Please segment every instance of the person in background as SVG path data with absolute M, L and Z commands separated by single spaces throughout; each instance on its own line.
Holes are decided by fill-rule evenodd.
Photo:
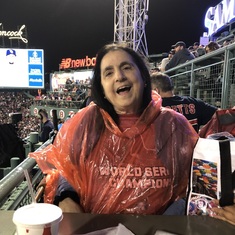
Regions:
M 91 86 L 88 86 L 87 89 L 87 93 L 86 97 L 80 107 L 80 109 L 81 109 L 87 106 L 91 103 L 92 99 L 91 90 Z
M 116 213 L 133 214 L 164 214 L 180 200 L 186 196 L 193 150 L 198 138 L 197 134 L 184 116 L 172 110 L 161 106 L 161 98 L 152 100 L 152 94 L 149 70 L 145 60 L 134 50 L 123 44 L 108 44 L 101 48 L 97 54 L 92 83 L 92 91 L 93 103 L 76 113 L 74 117 L 64 123 L 53 143 L 40 151 L 29 153 L 30 157 L 35 158 L 41 169 L 47 176 L 44 201 L 53 203 L 54 197 L 59 188 L 62 193 L 58 205 L 65 211 L 106 214 Z M 58 186 L 60 176 L 72 186 L 78 196 L 76 201 L 64 187 Z M 173 209 L 168 214 L 180 213 Z
M 217 42 L 211 41 L 205 46 L 205 50 L 206 54 L 216 50 L 220 48 L 220 46 Z
M 173 49 L 169 52 L 168 57 L 162 59 L 160 67 L 160 72 L 164 72 L 165 70 L 166 65 L 167 65 L 174 55 L 175 53 L 174 49 Z
M 64 119 L 58 119 L 58 132 L 62 126 L 64 122 Z
M 233 43 L 234 41 L 234 39 L 230 38 L 227 39 L 223 42 L 222 47 L 224 47 Z
M 197 51 L 197 50 L 199 47 L 199 42 L 194 42 L 193 47 L 193 51 Z
M 201 126 L 206 124 L 210 120 L 217 109 L 217 107 L 211 105 L 202 101 L 202 100 L 191 97 L 185 96 L 178 96 L 174 94 L 174 87 L 173 83 L 171 79 L 168 75 L 161 73 L 155 73 L 151 75 L 151 79 L 152 89 L 156 91 L 162 98 L 162 106 L 170 108 L 184 115 L 188 120 L 197 132 L 198 132 Z
M 48 114 L 46 110 L 47 109 L 40 109 L 38 113 L 38 114 L 40 117 L 41 125 L 41 129 L 39 135 L 39 141 L 43 142 L 43 143 L 47 141 L 50 137 L 50 133 L 54 130 L 54 126 L 51 120 L 49 120 Z
M 191 53 L 193 54 L 196 59 L 198 56 L 198 55 L 197 51 L 195 51 L 193 50 L 193 46 L 190 46 L 188 49 L 190 52 Z
M 197 51 L 198 57 L 202 56 L 206 54 L 205 50 L 204 45 L 199 45 L 199 48 L 198 46 Z
M 59 91 L 59 78 L 58 74 L 53 74 L 52 79 L 52 89 L 55 93 L 55 91 Z
M 176 45 L 172 45 L 172 48 L 174 48 L 175 53 L 171 60 L 169 62 L 165 67 L 165 69 L 166 71 L 177 66 L 195 58 L 193 54 L 186 48 L 186 44 L 182 41 L 180 41 L 175 44 Z
M 197 51 L 198 50 L 194 50 L 194 46 L 190 46 L 188 49 L 190 52 L 191 53 L 193 54 L 195 58 L 199 57 L 199 55 Z
M 65 89 L 67 89 L 67 91 L 72 91 L 73 87 L 73 80 L 69 77 L 67 77 L 66 80 L 65 85 Z

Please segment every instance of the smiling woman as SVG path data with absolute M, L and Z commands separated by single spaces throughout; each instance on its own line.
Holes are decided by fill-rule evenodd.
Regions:
M 118 50 L 119 51 L 111 51 L 105 55 L 102 61 L 101 66 L 101 83 L 103 87 L 104 91 L 105 98 L 112 104 L 117 114 L 134 114 L 138 115 L 143 101 L 144 82 L 141 76 L 141 74 L 138 68 L 135 64 L 131 56 L 127 52 Z
M 93 95 L 96 99 L 97 104 L 105 110 L 109 112 L 113 119 L 118 123 L 119 118 L 118 114 L 133 114 L 140 115 L 143 110 L 147 107 L 151 100 L 151 87 L 149 71 L 145 60 L 134 51 L 125 45 L 111 44 L 105 46 L 100 50 L 96 59 L 96 64 L 94 74 L 93 85 L 92 91 Z M 103 94 L 99 92 L 103 90 Z
M 138 53 L 129 47 L 118 44 L 110 44 L 101 48 L 97 55 L 92 84 L 92 90 L 93 102 L 81 110 L 72 118 L 66 121 L 58 133 L 53 144 L 40 151 L 29 153 L 30 157 L 35 158 L 42 171 L 47 174 L 47 182 L 45 192 L 45 202 L 53 202 L 56 193 L 56 201 L 63 210 L 69 212 L 80 212 L 109 214 L 113 213 L 136 214 L 184 214 L 184 206 L 175 208 L 175 205 L 183 205 L 178 201 L 186 196 L 188 182 L 193 149 L 198 138 L 197 134 L 184 116 L 173 111 L 162 107 L 160 97 L 152 101 L 150 75 L 146 63 Z

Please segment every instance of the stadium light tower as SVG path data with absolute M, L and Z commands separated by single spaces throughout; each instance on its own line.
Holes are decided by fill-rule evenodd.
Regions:
M 149 4 L 149 0 L 115 0 L 114 26 L 114 42 L 122 42 L 129 43 L 130 47 L 144 55 L 148 57 L 148 51 L 145 30 L 145 26 L 148 20 L 148 15 L 147 15 Z

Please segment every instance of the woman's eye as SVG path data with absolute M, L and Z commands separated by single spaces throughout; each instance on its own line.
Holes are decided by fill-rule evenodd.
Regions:
M 127 65 L 129 66 L 124 66 L 123 68 L 124 70 L 128 70 L 131 69 L 131 66 Z
M 106 77 L 111 75 L 112 73 L 112 71 L 107 71 L 105 74 Z

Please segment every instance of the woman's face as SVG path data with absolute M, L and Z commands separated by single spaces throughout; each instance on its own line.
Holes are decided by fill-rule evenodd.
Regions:
M 101 62 L 101 83 L 104 91 L 104 95 L 107 100 L 114 106 L 115 111 L 119 114 L 138 113 L 142 103 L 143 97 L 144 83 L 140 72 L 137 66 L 134 62 L 131 56 L 126 52 L 122 50 L 116 51 L 111 51 L 106 54 L 103 58 Z

